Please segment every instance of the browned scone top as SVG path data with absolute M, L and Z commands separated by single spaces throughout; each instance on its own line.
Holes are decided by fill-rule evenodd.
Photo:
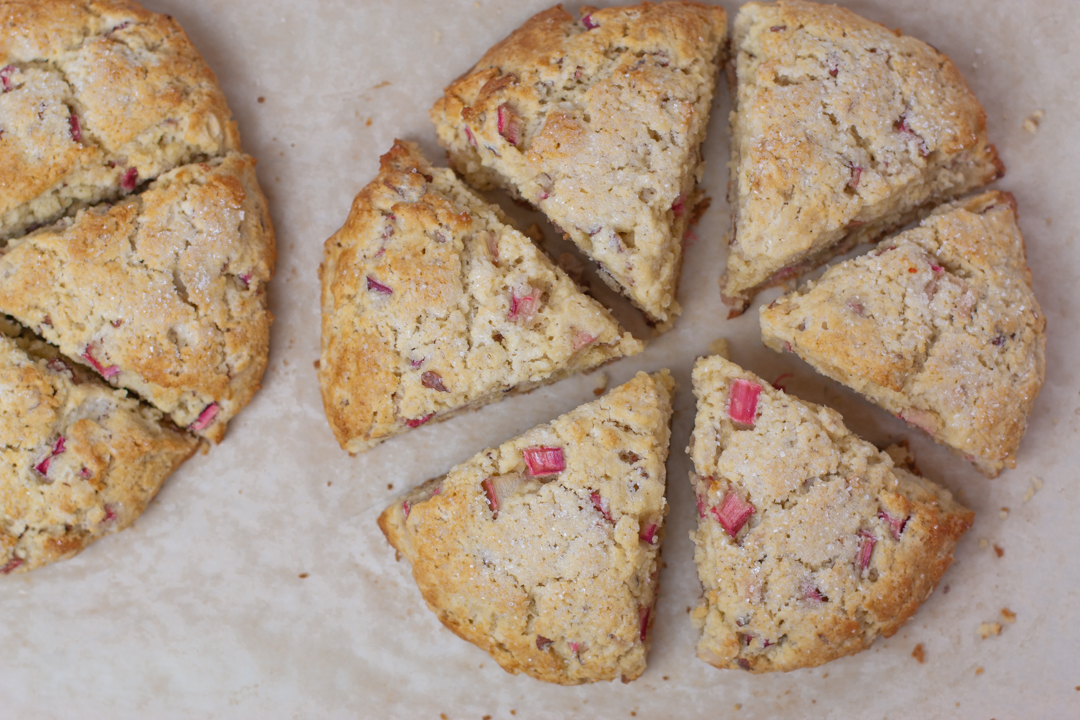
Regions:
M 220 442 L 229 419 L 253 397 L 266 367 L 271 316 L 266 307 L 265 284 L 272 275 L 275 259 L 274 235 L 265 200 L 256 180 L 253 158 L 233 152 L 226 157 L 179 168 L 160 177 L 146 191 L 110 206 L 96 206 L 10 243 L 0 259 L 0 312 L 7 313 L 57 346 L 66 355 L 94 368 L 113 384 L 133 390 L 183 427 Z
M 564 685 L 620 678 L 629 682 L 644 672 L 656 594 L 666 502 L 664 498 L 673 381 L 666 370 L 653 375 L 641 374 L 602 397 L 495 448 L 488 449 L 395 502 L 382 513 L 378 523 L 391 544 L 411 562 L 413 575 L 427 604 L 450 630 L 488 652 L 506 671 Z
M 150 12 L 126 0 L 0 0 L 0 241 L 88 205 L 117 198 L 174 167 L 240 149 L 237 128 L 214 75 L 174 18 Z
M 1016 222 L 1015 202 L 1011 194 L 993 191 L 941 206 L 917 227 L 883 241 L 876 251 L 832 267 L 823 277 L 761 309 L 760 319 L 764 341 L 775 350 L 792 350 L 824 374 L 848 386 L 962 454 L 990 478 L 1015 464 L 1015 455 L 1045 376 L 1046 321 L 1033 291 L 1022 236 Z
M 891 457 L 849 432 L 836 410 L 798 400 L 719 356 L 699 359 L 692 374 L 698 410 L 689 452 L 695 465 L 691 478 L 697 498 L 699 525 L 692 535 L 703 597 L 691 617 L 699 632 L 697 657 L 717 667 L 763 672 L 812 667 L 868 648 L 877 636 L 891 637 L 926 600 L 952 561 L 956 541 L 972 525 L 974 514 L 954 501 L 948 491 L 896 464 Z
M 322 351 L 319 374 L 326 416 L 341 446 L 350 452 L 360 452 L 408 429 L 501 399 L 509 391 L 523 391 L 640 351 L 643 345 L 623 330 L 605 308 L 582 292 L 562 270 L 512 226 L 500 210 L 475 195 L 447 169 L 432 167 L 414 144 L 399 142 L 381 159 L 380 174 L 356 196 L 346 224 L 326 242 L 322 268 Z
M 680 310 L 676 298 L 683 236 L 701 195 L 695 190 L 703 169 L 700 147 L 705 135 L 714 88 L 727 51 L 726 14 L 722 8 L 689 2 L 667 2 L 597 10 L 582 8 L 583 18 L 577 21 L 559 5 L 538 14 L 488 51 L 470 71 L 450 85 L 430 113 L 441 145 L 447 149 L 452 166 L 478 188 L 500 186 L 537 207 L 603 269 L 605 279 L 663 327 L 669 327 Z
M 20 573 L 74 555 L 98 537 L 127 527 L 139 516 L 167 476 L 195 451 L 199 440 L 162 421 L 160 413 L 142 405 L 80 369 L 69 365 L 44 343 L 0 334 L 0 473 L 0 574 Z
M 774 3 L 750 2 L 740 8 L 733 35 L 734 74 L 729 194 L 734 210 L 727 271 L 722 286 L 724 296 L 740 313 L 758 290 L 806 271 L 859 242 L 869 242 L 929 212 L 936 205 L 1002 176 L 1004 169 L 986 135 L 984 111 L 951 60 L 926 43 L 867 20 L 843 8 L 795 0 Z

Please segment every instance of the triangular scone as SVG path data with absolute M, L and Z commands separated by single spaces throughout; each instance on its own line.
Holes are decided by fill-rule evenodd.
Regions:
M 22 572 L 74 555 L 95 539 L 127 527 L 140 515 L 168 475 L 193 453 L 200 441 L 163 421 L 161 415 L 57 356 L 54 349 L 39 341 L 9 337 L 0 332 L 0 483 L 0 575 Z
M 772 349 L 793 351 L 822 373 L 862 393 L 871 401 L 930 433 L 936 440 L 957 450 L 988 476 L 995 477 L 1003 467 L 1015 467 L 1015 454 L 1045 375 L 1045 319 L 1032 290 L 1022 237 L 1016 224 L 1015 203 L 1010 193 L 989 192 L 939 208 L 917 227 L 884 241 L 876 251 L 833 267 L 823 277 L 761 309 L 760 320 L 764 340 Z
M 731 122 L 731 181 L 733 233 L 722 292 L 740 313 L 758 290 L 804 272 L 859 243 L 872 241 L 925 213 L 935 205 L 998 178 L 1005 171 L 986 136 L 984 112 L 951 60 L 925 43 L 897 33 L 836 6 L 784 0 L 774 4 L 752 2 L 742 6 L 735 21 L 733 41 L 737 79 Z
M 238 131 L 215 77 L 174 18 L 147 11 L 127 0 L 39 0 L 0 3 L 0 160 L 0 239 L 18 235 L 36 225 L 52 222 L 66 212 L 131 192 L 144 182 L 185 163 L 239 149 Z
M 764 672 L 811 667 L 866 649 L 878 636 L 890 637 L 928 597 L 950 563 L 957 539 L 972 525 L 974 514 L 954 501 L 948 491 L 898 466 L 884 453 L 849 432 L 836 410 L 799 401 L 719 356 L 699 359 L 692 375 L 698 410 L 690 449 L 700 525 L 691 535 L 704 596 L 691 617 L 700 634 L 697 647 L 698 658 L 718 667 Z
M 673 380 L 665 369 L 651 376 L 643 373 L 604 396 L 467 461 L 391 505 L 380 516 L 379 525 L 392 545 L 411 562 L 413 575 L 428 606 L 450 630 L 488 652 L 506 670 L 561 684 L 637 678 L 644 671 L 656 595 L 666 502 L 665 485 Z
M 379 176 L 357 195 L 345 225 L 326 242 L 322 281 L 322 350 L 319 375 L 326 415 L 341 447 L 355 454 L 408 429 L 501 399 L 510 390 L 524 391 L 641 351 L 643 345 L 621 329 L 606 309 L 586 295 L 529 240 L 513 228 L 500 210 L 472 193 L 447 169 L 433 169 L 414 144 L 399 142 L 382 158 Z
M 257 185 L 254 159 L 232 152 L 223 158 L 178 168 L 160 177 L 144 192 L 109 206 L 97 206 L 11 242 L 0 259 L 0 308 L 56 346 L 67 356 L 93 368 L 112 384 L 130 389 L 169 416 L 176 424 L 218 442 L 224 435 L 227 421 L 246 405 L 257 389 L 266 366 L 271 316 L 266 307 L 265 284 L 273 273 L 275 257 L 274 236 L 264 196 Z
M 585 10 L 579 22 L 558 6 L 538 14 L 485 54 L 473 69 L 452 84 L 431 111 L 441 145 L 447 149 L 452 165 L 477 187 L 500 186 L 537 207 L 600 266 L 604 280 L 628 297 L 656 323 L 669 327 L 680 310 L 676 297 L 681 262 L 682 238 L 701 195 L 695 188 L 703 173 L 701 152 L 716 81 L 726 53 L 726 14 L 722 8 L 682 2 Z

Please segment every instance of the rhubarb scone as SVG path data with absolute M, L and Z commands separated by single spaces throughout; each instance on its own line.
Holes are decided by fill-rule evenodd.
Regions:
M 174 167 L 240 149 L 237 128 L 215 77 L 173 17 L 149 12 L 128 0 L 3 0 L 0 4 L 0 182 L 0 240 L 17 235 L 87 205 L 114 200 Z
M 957 539 L 971 526 L 975 514 L 955 502 L 948 491 L 895 463 L 890 456 L 850 433 L 835 410 L 798 400 L 721 357 L 700 358 L 692 374 L 698 412 L 690 447 L 699 523 L 691 535 L 703 596 L 691 617 L 699 633 L 697 657 L 717 667 L 763 672 L 812 667 L 868 648 L 878 636 L 891 637 L 928 597 L 950 564 Z
M 1002 176 L 1004 169 L 986 135 L 984 111 L 949 58 L 923 42 L 864 19 L 843 8 L 794 0 L 743 5 L 736 17 L 733 36 L 734 72 L 729 199 L 734 209 L 723 295 L 739 314 L 761 288 L 792 278 L 861 242 L 869 242 L 929 212 L 936 205 Z
M 686 1 L 593 10 L 585 7 L 578 22 L 558 5 L 537 15 L 488 51 L 472 69 L 448 87 L 430 113 L 441 145 L 447 149 L 451 164 L 475 186 L 485 189 L 497 185 L 537 207 L 598 264 L 605 281 L 625 295 L 661 327 L 669 327 L 680 310 L 676 299 L 683 236 L 702 194 L 695 188 L 703 170 L 701 150 L 719 70 L 726 58 L 726 15 L 724 9 Z
M 644 672 L 657 589 L 666 502 L 665 487 L 673 381 L 667 370 L 651 375 L 643 373 L 598 399 L 494 448 L 482 452 L 392 504 L 380 515 L 379 526 L 395 549 L 408 560 L 424 600 L 447 628 L 488 652 L 508 673 L 524 673 L 543 681 L 567 685 L 620 678 L 627 683 Z
M 1016 224 L 1015 202 L 1011 194 L 993 191 L 941 207 L 915 228 L 883 241 L 875 252 L 832 267 L 823 277 L 761 309 L 760 320 L 765 343 L 777 351 L 794 351 L 818 371 L 858 391 L 873 402 L 932 435 L 939 442 L 957 450 L 990 478 L 1015 464 L 1015 455 L 1045 376 L 1045 318 L 1034 295 L 1022 236 Z
M 495 207 L 476 196 L 450 170 L 432 167 L 415 145 L 398 141 L 382 159 L 379 175 L 357 195 L 345 225 L 326 242 L 322 268 L 322 349 L 319 376 L 327 418 L 342 448 L 358 453 L 408 429 L 501 399 L 507 392 L 527 390 L 641 351 L 643 345 L 622 329 L 606 309 L 586 295 Z
M 274 236 L 265 200 L 256 180 L 253 159 L 235 152 L 222 158 L 181 167 L 164 174 L 144 191 L 110 206 L 95 206 L 9 243 L 0 258 L 0 309 L 57 346 L 68 357 L 91 367 L 112 384 L 132 390 L 181 426 L 215 441 L 221 441 L 228 420 L 248 402 L 257 389 L 266 366 L 271 316 L 266 307 L 265 284 L 272 274 L 275 258 Z
M 57 355 L 51 347 L 35 340 L 0 334 L 0 473 L 0 574 L 23 572 L 74 555 L 100 536 L 126 528 L 140 515 L 168 475 L 196 450 L 199 440 L 162 421 L 161 413 L 142 405 Z

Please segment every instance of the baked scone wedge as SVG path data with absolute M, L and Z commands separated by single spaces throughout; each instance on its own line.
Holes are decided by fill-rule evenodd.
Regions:
M 733 226 L 722 292 L 736 314 L 743 311 L 757 291 L 813 268 L 858 243 L 873 241 L 930 211 L 935 206 L 1000 177 L 1005 171 L 986 135 L 985 113 L 953 63 L 929 45 L 864 19 L 844 8 L 794 0 L 774 3 L 749 2 L 741 7 L 734 24 L 735 83 L 730 121 L 731 151 L 729 199 L 733 207 Z
M 217 442 L 224 436 L 227 421 L 246 404 L 257 390 L 267 363 L 270 316 L 266 306 L 265 284 L 273 273 L 275 254 L 274 234 L 265 199 L 256 181 L 253 158 L 232 152 L 225 157 L 181 167 L 164 174 L 144 191 L 110 206 L 94 206 L 49 227 L 10 241 L 0 258 L 0 312 L 7 313 L 60 349 L 65 355 L 93 368 L 112 384 L 132 390 L 183 427 Z
M 100 536 L 126 528 L 140 515 L 169 474 L 194 452 L 200 441 L 163 421 L 160 413 L 141 404 L 56 355 L 55 350 L 44 343 L 23 337 L 12 338 L 0 332 L 0 471 L 0 575 L 24 572 L 74 555 Z
M 664 497 L 674 382 L 666 369 L 652 375 L 642 373 L 598 399 L 470 459 L 390 505 L 379 517 L 379 525 L 393 547 L 411 563 L 413 575 L 425 601 L 446 627 L 489 653 L 508 672 L 566 685 L 622 678 L 626 683 L 644 672 L 657 589 L 666 502 Z
M 501 399 L 508 391 L 524 391 L 641 351 L 643 345 L 623 330 L 605 308 L 582 292 L 562 270 L 512 226 L 502 212 L 470 191 L 450 170 L 432 167 L 414 144 L 398 141 L 381 160 L 380 174 L 356 196 L 346 224 L 325 243 L 325 259 L 320 271 L 322 286 L 322 348 L 319 375 L 326 415 L 341 447 L 354 454 L 414 427 Z
M 662 328 L 669 327 L 680 310 L 676 298 L 684 233 L 702 196 L 695 187 L 703 172 L 701 150 L 719 70 L 726 58 L 726 15 L 724 9 L 686 1 L 599 9 L 584 8 L 578 22 L 559 5 L 537 15 L 487 52 L 469 72 L 450 85 L 430 113 L 441 145 L 447 149 L 451 165 L 474 186 L 484 189 L 497 185 L 537 207 L 600 266 L 605 281 L 628 298 Z
M 956 540 L 972 525 L 974 514 L 955 502 L 948 491 L 894 463 L 891 457 L 849 432 L 837 411 L 798 400 L 719 356 L 698 359 L 692 375 L 698 411 L 690 447 L 699 523 L 691 535 L 704 596 L 690 616 L 699 633 L 697 657 L 717 667 L 763 672 L 812 667 L 867 648 L 879 636 L 890 637 L 925 601 L 951 563 Z
M 174 18 L 150 12 L 127 0 L 39 0 L 0 3 L 0 166 L 0 242 L 88 205 L 117 198 L 174 167 L 239 149 L 238 131 L 215 77 Z
M 760 323 L 765 344 L 777 351 L 792 350 L 821 373 L 844 384 L 963 455 L 990 478 L 1015 464 L 1015 455 L 1045 376 L 1045 318 L 1033 293 L 1023 238 L 1016 223 L 1016 204 L 1011 194 L 993 191 L 940 207 L 917 227 L 883 241 L 874 252 L 832 267 L 820 278 L 760 309 Z

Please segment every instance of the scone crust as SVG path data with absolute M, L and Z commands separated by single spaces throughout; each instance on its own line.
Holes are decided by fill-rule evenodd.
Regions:
M 1015 455 L 1045 376 L 1045 317 L 1033 292 L 1023 239 L 1016 222 L 1015 201 L 1011 194 L 993 191 L 942 206 L 915 228 L 884 241 L 875 252 L 835 266 L 819 279 L 761 309 L 760 320 L 765 343 L 778 351 L 790 349 L 826 375 L 862 393 L 878 405 L 930 433 L 936 440 L 957 450 L 990 477 L 1015 464 Z
M 986 135 L 984 112 L 952 61 L 925 43 L 864 19 L 843 8 L 795 0 L 781 0 L 775 4 L 754 2 L 743 5 L 735 21 L 733 40 L 736 83 L 732 90 L 730 199 L 734 208 L 727 272 L 721 286 L 725 297 L 740 313 L 759 289 L 796 276 L 861 242 L 869 242 L 929 212 L 932 207 L 1003 175 L 1004 169 Z
M 664 497 L 673 381 L 666 370 L 650 376 L 643 373 L 601 398 L 471 459 L 414 491 L 382 512 L 378 522 L 389 542 L 411 562 L 413 575 L 428 606 L 450 630 L 488 652 L 506 670 L 565 685 L 619 678 L 632 681 L 644 671 L 659 570 L 659 551 L 667 505 Z M 532 479 L 527 470 L 522 451 L 531 447 L 560 447 L 564 453 L 565 469 L 554 475 Z M 518 478 L 524 482 L 500 501 L 496 517 L 483 484 L 487 481 L 504 482 Z
M 174 18 L 146 11 L 135 3 L 118 0 L 37 0 L 33 2 L 0 2 L 0 66 L 3 70 L 3 91 L 0 98 L 0 240 L 14 236 L 85 206 L 115 199 L 176 166 L 240 149 L 236 125 L 215 77 Z
M 498 185 L 540 209 L 604 271 L 603 277 L 664 329 L 680 311 L 676 299 L 682 239 L 700 194 L 694 190 L 702 172 L 701 148 L 715 85 L 727 52 L 726 15 L 722 8 L 683 1 L 581 11 L 588 20 L 577 21 L 560 6 L 541 12 L 488 51 L 473 68 L 449 86 L 430 113 L 441 145 L 447 149 L 451 164 L 475 186 L 485 188 Z
M 890 637 L 924 602 L 950 564 L 957 539 L 971 526 L 974 514 L 954 501 L 947 491 L 899 466 L 887 455 L 849 432 L 835 410 L 799 401 L 719 356 L 699 359 L 692 374 L 698 409 L 690 452 L 695 467 L 691 477 L 698 500 L 699 526 L 691 535 L 704 596 L 691 617 L 699 632 L 698 657 L 718 667 L 762 672 L 812 667 L 867 648 L 878 635 Z M 737 380 L 760 385 L 753 426 L 737 424 L 730 419 L 730 390 Z M 719 523 L 721 509 L 732 492 L 755 509 L 733 538 Z M 859 556 L 868 545 L 869 553 L 864 565 Z
M 75 555 L 95 539 L 127 527 L 140 515 L 168 475 L 197 449 L 199 440 L 163 422 L 159 413 L 142 405 L 79 369 L 70 367 L 46 345 L 0 335 L 0 392 L 6 400 L 0 406 L 0 574 L 20 573 Z
M 528 389 L 639 351 L 643 345 L 622 330 L 606 309 L 583 293 L 570 278 L 510 224 L 500 210 L 477 197 L 447 169 L 432 168 L 414 144 L 398 141 L 382 159 L 379 176 L 357 195 L 345 225 L 326 242 L 322 268 L 322 351 L 319 375 L 326 415 L 341 446 L 351 452 L 363 451 L 398 433 L 502 398 L 507 391 Z
M 271 316 L 266 306 L 265 283 L 272 277 L 276 255 L 273 227 L 255 175 L 255 160 L 237 152 L 205 163 L 182 166 L 163 175 L 144 192 L 110 206 L 96 206 L 11 243 L 0 260 L 0 309 L 59 347 L 64 354 L 105 373 L 111 383 L 134 391 L 179 424 L 217 442 L 223 437 L 228 420 L 244 407 L 258 388 L 267 363 Z

